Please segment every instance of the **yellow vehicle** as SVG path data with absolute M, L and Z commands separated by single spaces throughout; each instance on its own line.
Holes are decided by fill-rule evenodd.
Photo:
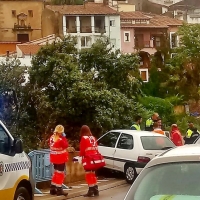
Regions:
M 34 198 L 34 182 L 32 177 L 31 162 L 27 154 L 23 151 L 22 142 L 20 139 L 15 139 L 10 133 L 3 123 L 0 120 L 0 199 L 3 200 L 33 200 Z

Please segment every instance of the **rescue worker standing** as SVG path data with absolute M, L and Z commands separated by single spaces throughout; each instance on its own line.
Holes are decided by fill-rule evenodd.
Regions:
M 141 129 L 140 125 L 142 121 L 142 117 L 140 116 L 136 116 L 135 119 L 135 123 L 129 128 L 132 130 L 136 130 L 140 131 Z
M 189 129 L 188 127 L 186 134 L 184 138 L 185 142 L 185 144 L 191 144 L 196 140 L 200 133 L 197 129 L 198 128 L 195 128 L 193 123 L 192 122 L 188 122 Z
M 64 192 L 62 188 L 62 185 L 64 181 L 65 176 L 64 172 L 65 166 L 65 164 L 68 160 L 68 154 L 67 150 L 68 146 L 68 142 L 66 138 L 63 135 L 64 131 L 64 127 L 61 125 L 57 125 L 52 136 L 51 135 L 49 143 L 50 147 L 50 162 L 53 164 L 54 168 L 54 173 L 52 177 L 51 185 L 50 190 L 50 194 L 53 195 L 61 196 L 62 195 L 66 196 L 69 194 L 65 192 Z
M 165 135 L 165 132 L 160 128 L 160 124 L 158 122 L 154 122 L 153 127 L 153 132 L 161 134 L 161 135 Z
M 156 122 L 159 118 L 159 117 L 158 113 L 154 113 L 150 118 L 146 120 L 145 127 L 145 131 L 153 131 L 153 126 L 154 122 Z
M 82 161 L 90 156 L 94 155 L 98 153 L 98 148 L 96 140 L 94 136 L 93 137 L 89 127 L 85 125 L 84 124 L 81 128 L 80 133 L 81 138 L 80 145 L 80 156 L 82 157 Z M 84 196 L 84 197 L 88 197 L 99 196 L 99 193 L 97 183 L 97 177 L 96 179 L 95 171 L 90 170 L 86 170 L 88 171 L 85 171 L 85 178 L 89 188 L 88 192 Z

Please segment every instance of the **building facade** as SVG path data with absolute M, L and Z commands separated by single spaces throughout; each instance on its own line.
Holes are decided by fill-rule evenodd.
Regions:
M 69 35 L 77 37 L 77 48 L 80 49 L 85 48 L 89 48 L 97 40 L 101 38 L 109 40 L 113 49 L 121 49 L 120 24 L 120 16 L 118 12 L 107 5 L 100 3 L 91 3 L 89 2 L 83 5 L 74 5 L 54 6 L 48 5 L 45 9 L 42 16 L 43 26 L 43 36 L 51 34 L 57 34 L 61 36 L 65 36 Z
M 41 38 L 41 17 L 42 11 L 44 7 L 44 4 L 42 0 L 23 0 L 19 1 L 9 0 L 1 0 L 0 3 L 0 42 L 21 42 L 21 43 L 36 39 Z
M 179 43 L 179 39 L 176 33 L 178 31 L 178 27 L 182 25 L 183 21 L 164 16 L 157 15 L 139 12 L 140 11 L 134 12 L 120 12 L 121 20 L 121 41 L 122 53 L 138 53 L 141 59 L 140 66 L 140 71 L 143 81 L 148 81 L 149 74 L 148 74 L 150 66 L 150 57 L 155 55 L 160 57 L 160 60 L 163 60 L 163 58 L 159 51 L 161 48 L 165 48 L 169 44 L 169 48 L 174 48 L 178 46 Z

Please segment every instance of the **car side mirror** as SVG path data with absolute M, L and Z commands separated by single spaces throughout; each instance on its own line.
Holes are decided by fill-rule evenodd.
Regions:
M 23 152 L 23 147 L 22 140 L 20 139 L 16 139 L 14 146 L 14 149 L 15 153 L 18 153 L 16 154 L 21 153 Z

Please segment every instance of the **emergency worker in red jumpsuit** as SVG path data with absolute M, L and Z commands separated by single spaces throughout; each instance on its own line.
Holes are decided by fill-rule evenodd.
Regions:
M 98 152 L 98 148 L 97 143 L 95 138 L 92 134 L 89 127 L 85 125 L 84 124 L 81 128 L 80 133 L 81 138 L 80 145 L 80 155 L 82 158 L 82 160 L 87 159 L 87 156 L 91 156 L 97 153 Z M 85 171 L 85 178 L 89 188 L 88 192 L 83 196 L 88 197 L 99 196 L 99 193 L 97 183 L 97 179 L 95 173 L 95 171 L 89 170 L 87 171 Z M 83 165 L 86 163 L 82 163 Z
M 51 185 L 50 190 L 50 194 L 53 195 L 61 196 L 62 195 L 67 196 L 68 194 L 63 191 L 62 187 L 63 181 L 64 183 L 65 173 L 64 175 L 65 164 L 68 160 L 68 151 L 67 153 L 68 142 L 65 136 L 63 135 L 64 131 L 64 127 L 61 125 L 57 125 L 52 136 L 51 136 L 49 141 L 50 149 L 50 162 L 53 164 L 54 168 L 54 173 L 52 177 Z

